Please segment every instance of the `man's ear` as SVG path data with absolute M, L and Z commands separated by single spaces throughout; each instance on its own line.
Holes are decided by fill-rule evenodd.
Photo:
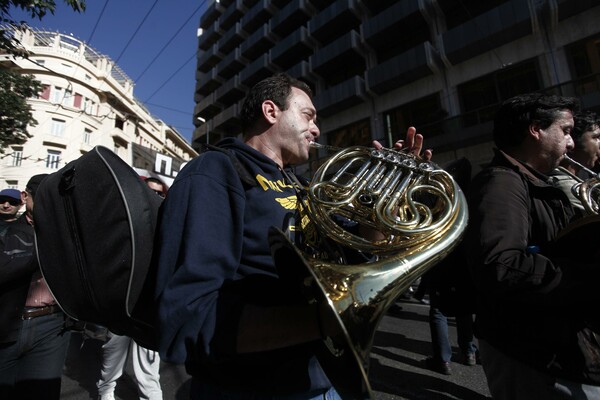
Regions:
M 271 124 L 275 123 L 277 119 L 277 113 L 279 112 L 279 108 L 277 106 L 273 101 L 269 100 L 265 100 L 262 104 L 262 109 L 263 115 L 267 121 Z
M 29 194 L 25 191 L 21 191 L 21 204 L 25 204 L 27 198 Z
M 530 124 L 528 128 L 528 135 L 535 139 L 536 140 L 540 140 L 543 129 L 537 124 Z

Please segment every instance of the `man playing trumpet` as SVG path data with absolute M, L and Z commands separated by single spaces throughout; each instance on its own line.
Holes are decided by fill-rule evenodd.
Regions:
M 577 213 L 581 216 L 585 214 L 585 210 L 581 201 L 573 192 L 573 187 L 584 180 L 591 178 L 595 174 L 592 170 L 596 165 L 600 156 L 600 131 L 599 120 L 597 114 L 591 111 L 575 114 L 574 118 L 575 124 L 571 134 L 574 144 L 574 149 L 568 152 L 568 158 L 563 159 L 559 167 L 554 170 L 550 175 L 553 179 L 555 185 L 563 190 L 569 198 Z

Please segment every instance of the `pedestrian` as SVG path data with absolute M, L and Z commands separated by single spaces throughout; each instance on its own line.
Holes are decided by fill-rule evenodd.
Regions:
M 456 249 L 424 275 L 430 302 L 429 316 L 432 350 L 432 356 L 425 360 L 426 366 L 430 369 L 445 375 L 451 375 L 452 348 L 449 336 L 448 317 L 454 317 L 456 323 L 457 341 L 460 352 L 456 358 L 469 367 L 477 364 L 477 347 L 475 343 L 473 329 L 475 306 L 475 289 L 467 267 L 464 245 L 460 244 Z M 452 162 L 443 168 L 451 174 L 464 192 L 468 190 L 472 169 L 470 161 L 463 157 Z
M 311 91 L 307 85 L 284 74 L 278 74 L 261 81 L 250 90 L 241 109 L 243 140 L 228 137 L 218 145 L 227 151 L 207 151 L 187 164 L 172 184 L 164 204 L 159 235 L 159 263 L 158 278 L 159 326 L 161 357 L 169 362 L 184 363 L 192 378 L 191 399 L 231 398 L 284 399 L 339 398 L 315 357 L 312 344 L 327 334 L 328 327 L 319 325 L 316 306 L 297 305 L 279 281 L 268 243 L 268 231 L 271 226 L 279 228 L 295 240 L 301 229 L 296 220 L 296 183 L 288 166 L 308 161 L 311 142 L 317 141 L 320 133 Z M 407 134 L 406 147 L 416 153 L 421 151 L 422 137 L 411 128 Z M 256 181 L 254 185 L 242 183 L 233 159 Z
M 600 300 L 597 284 L 600 277 L 597 254 L 582 242 L 582 249 L 564 249 L 554 244 L 558 235 L 573 219 L 575 214 L 566 195 L 553 185 L 548 175 L 558 166 L 566 153 L 573 149 L 572 131 L 574 127 L 573 115 L 578 109 L 578 101 L 572 98 L 535 93 L 516 96 L 504 102 L 495 116 L 493 135 L 497 147 L 493 161 L 472 180 L 469 192 L 470 218 L 465 241 L 469 265 L 477 291 L 476 334 L 478 338 L 482 365 L 494 400 L 547 399 L 600 399 L 600 354 L 597 304 Z M 590 260 L 582 260 L 580 252 L 589 252 Z
M 47 174 L 32 176 L 23 192 L 12 189 L 6 189 L 0 192 L 1 212 L 1 221 L 0 286 L 0 313 L 2 320 L 0 324 L 0 399 L 60 399 L 62 371 L 70 340 L 70 332 L 65 327 L 65 317 L 48 288 L 37 263 L 34 245 L 33 213 L 34 199 L 37 188 Z M 26 210 L 19 218 L 15 217 L 24 202 Z

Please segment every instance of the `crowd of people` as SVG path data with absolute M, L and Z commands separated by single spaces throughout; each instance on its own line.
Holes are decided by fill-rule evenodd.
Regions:
M 311 222 L 302 211 L 306 182 L 295 176 L 292 166 L 309 160 L 310 143 L 318 141 L 320 132 L 310 86 L 283 73 L 259 81 L 249 92 L 241 110 L 243 138 L 226 138 L 218 144 L 223 151 L 206 151 L 180 171 L 162 205 L 157 237 L 157 313 L 160 356 L 138 351 L 140 394 L 146 398 L 161 398 L 160 385 L 155 397 L 144 393 L 144 384 L 157 378 L 160 359 L 184 365 L 191 376 L 191 399 L 336 399 L 341 397 L 320 363 L 313 344 L 338 330 L 318 304 L 308 304 L 290 295 L 279 280 L 279 270 L 272 258 L 268 232 L 271 227 L 279 228 L 295 244 L 318 246 L 308 234 Z M 577 99 L 531 92 L 510 98 L 501 105 L 494 121 L 495 158 L 471 179 L 471 165 L 465 158 L 445 166 L 467 194 L 470 217 L 464 240 L 453 254 L 423 277 L 430 302 L 432 353 L 427 366 L 448 375 L 453 354 L 448 337 L 447 317 L 456 317 L 461 361 L 467 365 L 482 364 L 493 399 L 600 399 L 600 326 L 595 308 L 600 296 L 594 287 L 600 276 L 595 250 L 586 259 L 572 254 L 580 250 L 558 251 L 555 243 L 561 231 L 587 215 L 570 189 L 599 166 L 600 119 L 592 112 L 581 112 Z M 53 301 L 34 258 L 31 210 L 36 186 L 44 176 L 34 176 L 23 192 L 11 188 L 0 191 L 0 278 L 7 289 L 0 291 L 3 322 L 0 326 L 0 398 L 37 398 L 25 392 L 43 390 L 44 398 L 57 398 L 69 334 L 63 327 L 64 315 Z M 104 345 L 104 364 L 98 388 L 101 399 L 110 399 L 132 339 L 115 335 Z M 423 136 L 411 127 L 393 147 L 430 160 L 433 152 L 423 149 Z M 36 346 L 23 347 L 33 326 L 44 327 L 39 349 L 48 346 L 43 359 Z M 16 216 L 24 201 L 27 209 L 22 217 Z M 42 381 L 46 386 L 30 385 L 31 380 Z M 152 188 L 165 195 L 164 185 Z M 252 179 L 240 179 L 241 170 Z

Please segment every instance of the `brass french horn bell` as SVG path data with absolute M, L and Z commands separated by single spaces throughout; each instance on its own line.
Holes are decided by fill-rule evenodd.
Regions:
M 327 239 L 347 248 L 364 253 L 371 261 L 360 264 L 349 264 L 307 253 L 293 244 L 281 230 L 272 228 L 269 238 L 273 257 L 281 279 L 299 289 L 308 303 L 324 309 L 322 325 L 337 326 L 337 332 L 316 344 L 317 358 L 334 387 L 343 399 L 359 399 L 372 398 L 372 392 L 368 378 L 369 357 L 378 323 L 397 297 L 408 289 L 412 282 L 450 253 L 460 241 L 468 220 L 467 204 L 463 193 L 450 174 L 433 163 L 405 153 L 389 149 L 378 150 L 360 146 L 355 146 L 338 152 L 328 159 L 317 171 L 308 189 L 305 204 L 310 220 Z M 334 216 L 345 217 L 379 234 L 373 239 L 368 239 L 356 233 L 345 230 L 335 222 Z

